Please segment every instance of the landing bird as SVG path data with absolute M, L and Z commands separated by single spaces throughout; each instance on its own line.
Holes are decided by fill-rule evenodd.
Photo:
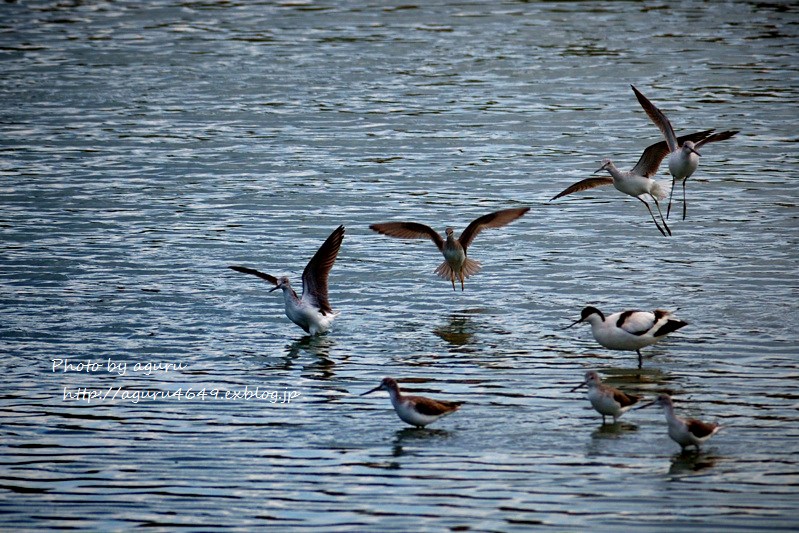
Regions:
M 691 176 L 698 166 L 698 159 L 701 155 L 698 151 L 704 144 L 726 140 L 739 132 L 735 130 L 715 133 L 697 141 L 693 140 L 682 141 L 683 138 L 677 138 L 673 128 L 667 117 L 631 84 L 632 89 L 641 105 L 649 117 L 664 135 L 669 151 L 669 170 L 672 176 L 672 186 L 667 209 L 667 220 L 669 217 L 674 188 L 677 180 L 682 180 L 683 196 L 683 220 L 685 220 L 687 208 L 685 197 L 685 182 Z
M 453 402 L 436 400 L 420 396 L 402 395 L 396 380 L 386 376 L 377 387 L 362 394 L 363 396 L 379 390 L 385 390 L 389 392 L 392 404 L 399 418 L 408 424 L 418 427 L 423 427 L 458 410 L 464 402 Z
M 673 402 L 670 396 L 666 394 L 662 394 L 654 401 L 640 406 L 636 409 L 642 409 L 654 405 L 664 408 L 666 418 L 668 425 L 668 433 L 671 439 L 678 443 L 684 452 L 686 447 L 692 445 L 699 451 L 700 445 L 709 439 L 719 431 L 722 427 L 715 423 L 709 423 L 691 418 L 682 418 L 677 416 L 674 411 Z
M 277 278 L 268 274 L 250 268 L 239 266 L 228 266 L 232 270 L 256 276 L 274 285 L 270 292 L 278 289 L 282 289 L 285 302 L 285 313 L 289 319 L 311 335 L 316 335 L 326 332 L 339 313 L 332 310 L 328 298 L 328 279 L 329 273 L 335 261 L 344 236 L 345 229 L 343 225 L 333 231 L 306 266 L 302 275 L 302 282 L 303 288 L 302 297 L 298 296 L 291 286 L 288 277 Z
M 601 311 L 592 306 L 587 306 L 582 310 L 580 318 L 563 329 L 567 329 L 586 320 L 590 324 L 594 338 L 601 345 L 606 348 L 616 350 L 635 350 L 638 355 L 638 367 L 642 368 L 642 356 L 640 349 L 660 341 L 665 336 L 687 325 L 687 322 L 673 318 L 671 312 L 663 310 L 648 311 L 630 310 L 615 313 L 606 317 Z
M 658 201 L 666 197 L 666 193 L 661 185 L 652 178 L 656 173 L 662 161 L 669 152 L 668 146 L 665 141 L 661 141 L 646 148 L 635 166 L 629 171 L 620 171 L 610 159 L 602 159 L 602 165 L 594 174 L 603 171 L 607 171 L 611 177 L 588 178 L 575 183 L 551 199 L 551 201 L 572 193 L 612 184 L 617 190 L 638 199 L 645 205 L 661 234 L 666 235 L 654 216 L 646 198 L 651 198 L 655 203 L 666 231 L 672 235 L 662 215 Z M 680 142 L 692 141 L 697 142 L 709 136 L 713 130 L 707 130 L 687 135 L 679 138 Z
M 444 256 L 445 260 L 436 268 L 435 273 L 441 277 L 450 280 L 455 291 L 455 278 L 457 277 L 464 291 L 464 280 L 480 271 L 481 267 L 480 263 L 467 257 L 467 249 L 477 235 L 484 229 L 504 226 L 524 215 L 531 208 L 526 207 L 502 210 L 485 215 L 472 221 L 456 240 L 453 228 L 446 227 L 446 241 L 433 229 L 423 224 L 412 222 L 391 222 L 374 224 L 370 225 L 370 229 L 382 234 L 393 237 L 410 239 L 429 238 L 433 241 Z
M 588 385 L 588 392 L 587 396 L 594 409 L 602 415 L 603 424 L 604 424 L 606 415 L 613 416 L 614 425 L 620 416 L 638 403 L 641 398 L 637 395 L 627 394 L 602 382 L 597 372 L 590 371 L 585 373 L 585 380 L 579 385 L 570 390 L 575 391 L 584 386 Z

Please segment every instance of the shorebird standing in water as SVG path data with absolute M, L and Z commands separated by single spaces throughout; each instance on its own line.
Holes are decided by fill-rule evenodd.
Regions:
M 627 394 L 615 388 L 604 384 L 596 371 L 590 371 L 585 373 L 585 380 L 579 385 L 570 390 L 572 392 L 584 386 L 588 385 L 588 398 L 594 409 L 602 415 L 602 420 L 604 425 L 606 415 L 613 416 L 614 425 L 621 415 L 636 405 L 640 399 L 639 395 Z
M 328 297 L 328 279 L 329 273 L 335 261 L 343 239 L 345 229 L 343 225 L 332 232 L 308 263 L 303 272 L 302 279 L 303 290 L 302 297 L 298 296 L 291 286 L 288 277 L 277 278 L 268 274 L 250 268 L 239 266 L 229 266 L 229 268 L 239 272 L 254 275 L 274 285 L 270 292 L 278 289 L 282 289 L 285 302 L 285 312 L 289 319 L 311 335 L 316 335 L 326 332 L 339 313 L 332 310 Z
M 417 427 L 423 427 L 437 420 L 458 410 L 462 402 L 455 402 L 435 400 L 425 397 L 419 396 L 403 395 L 396 380 L 386 376 L 377 387 L 362 394 L 363 396 L 379 390 L 385 390 L 389 392 L 391 401 L 396 413 L 402 421 Z
M 684 452 L 686 447 L 692 445 L 699 451 L 700 445 L 709 439 L 719 431 L 722 427 L 715 423 L 709 423 L 691 418 L 682 418 L 676 415 L 674 411 L 673 401 L 669 395 L 661 393 L 655 401 L 640 406 L 636 409 L 642 409 L 654 405 L 664 408 L 666 418 L 668 425 L 668 433 L 671 439 L 678 443 Z
M 456 276 L 464 291 L 464 280 L 480 271 L 481 267 L 480 263 L 467 257 L 467 249 L 479 232 L 484 229 L 501 227 L 523 216 L 530 207 L 508 209 L 495 212 L 479 217 L 470 223 L 457 240 L 454 236 L 454 230 L 450 227 L 446 227 L 446 240 L 439 235 L 435 230 L 424 224 L 412 222 L 391 222 L 374 224 L 370 225 L 370 229 L 382 234 L 393 237 L 410 239 L 427 238 L 431 239 L 444 256 L 445 260 L 436 268 L 435 273 L 441 277 L 450 280 L 454 291 Z
M 687 322 L 673 318 L 671 312 L 662 310 L 649 311 L 629 310 L 615 313 L 606 317 L 601 311 L 592 306 L 587 306 L 582 310 L 580 318 L 565 328 L 566 329 L 584 321 L 588 322 L 591 326 L 593 336 L 598 343 L 607 349 L 636 351 L 638 355 L 638 367 L 642 368 L 642 356 L 640 349 L 658 342 L 667 335 L 687 325 Z
M 734 130 L 715 133 L 699 140 L 680 140 L 684 138 L 677 138 L 672 126 L 666 115 L 634 87 L 630 85 L 642 107 L 652 121 L 664 135 L 669 151 L 669 170 L 672 176 L 672 186 L 667 209 L 667 220 L 669 217 L 676 180 L 682 180 L 683 198 L 683 220 L 685 220 L 687 209 L 685 190 L 686 181 L 691 176 L 698 166 L 698 159 L 701 154 L 697 150 L 705 144 L 726 140 L 739 132 Z

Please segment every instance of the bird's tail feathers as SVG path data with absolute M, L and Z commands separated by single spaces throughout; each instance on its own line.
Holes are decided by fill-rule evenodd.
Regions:
M 477 261 L 466 257 L 462 271 L 464 278 L 467 278 L 478 273 L 481 269 L 481 264 Z M 435 269 L 435 273 L 442 278 L 448 280 L 453 279 L 454 272 L 447 262 L 448 261 L 444 261 Z
M 667 335 L 689 324 L 688 323 L 678 319 L 670 318 L 654 333 L 653 337 L 658 337 Z
M 652 188 L 652 194 L 658 201 L 663 200 L 668 197 L 670 193 L 674 183 L 673 181 L 659 180 L 653 180 L 656 182 Z

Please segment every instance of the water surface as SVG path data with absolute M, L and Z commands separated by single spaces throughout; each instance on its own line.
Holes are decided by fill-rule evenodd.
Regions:
M 799 14 L 789 3 L 434 3 L 43 2 L 4 3 L 0 9 L 0 302 L 3 369 L 0 527 L 107 530 L 143 527 L 248 530 L 264 526 L 326 530 L 526 530 L 537 525 L 568 529 L 795 529 L 798 488 L 797 197 L 796 105 L 799 100 Z M 628 89 L 632 82 L 664 110 L 680 133 L 710 128 L 742 130 L 733 140 L 705 146 L 699 169 L 688 183 L 688 219 L 671 218 L 672 238 L 661 238 L 640 202 L 608 188 L 547 202 L 567 185 L 589 176 L 605 156 L 630 169 L 646 146 L 661 138 Z M 341 314 L 330 334 L 311 340 L 286 319 L 280 296 L 263 283 L 225 268 L 237 263 L 298 280 L 308 258 L 339 223 L 348 230 L 331 278 L 331 303 Z M 523 205 L 533 208 L 522 220 L 478 236 L 469 253 L 485 267 L 461 292 L 432 274 L 441 259 L 431 242 L 391 240 L 367 229 L 374 222 L 407 219 L 460 230 L 482 213 Z M 598 370 L 610 384 L 649 397 L 664 391 L 676 397 L 678 411 L 726 426 L 699 454 L 680 454 L 656 409 L 627 413 L 620 424 L 603 426 L 581 392 L 569 393 L 589 368 Z M 563 330 L 588 303 L 610 312 L 626 308 L 672 308 L 691 325 L 651 348 L 640 372 L 634 355 L 599 348 L 587 327 Z M 398 421 L 384 393 L 358 398 L 386 375 L 397 377 L 408 392 L 468 402 L 461 411 L 420 432 Z M 97 371 L 64 371 L 53 359 L 98 363 Z M 148 373 L 147 363 L 182 365 Z

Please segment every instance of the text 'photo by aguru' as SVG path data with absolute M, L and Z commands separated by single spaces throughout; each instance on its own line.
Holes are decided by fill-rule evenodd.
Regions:
M 0 531 L 312 531 L 317 532 L 796 531 L 799 478 L 799 7 L 789 1 L 556 1 L 152 0 L 6 0 L 0 11 Z

